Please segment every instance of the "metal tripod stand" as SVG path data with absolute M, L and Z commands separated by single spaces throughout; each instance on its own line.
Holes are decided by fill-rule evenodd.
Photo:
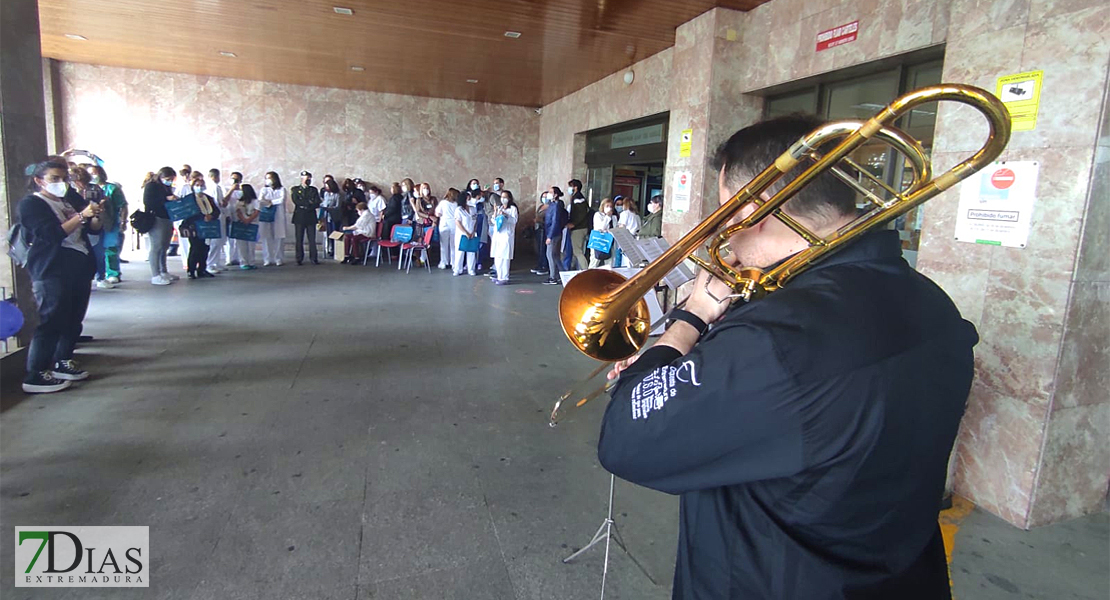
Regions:
M 656 581 L 628 550 L 621 537 L 613 516 L 613 501 L 615 481 L 615 476 L 611 474 L 610 478 L 607 515 L 589 543 L 562 560 L 565 565 L 570 562 L 603 540 L 605 541 L 605 551 L 603 567 L 601 590 L 601 600 L 605 599 L 605 589 L 609 564 L 610 544 L 611 538 L 617 544 L 641 571 L 653 584 L 657 585 Z

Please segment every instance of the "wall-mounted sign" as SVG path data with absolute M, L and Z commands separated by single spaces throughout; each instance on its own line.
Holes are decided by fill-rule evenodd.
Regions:
M 686 171 L 679 171 L 674 174 L 673 191 L 670 206 L 672 210 L 679 212 L 685 212 L 689 210 L 691 190 L 692 176 L 690 172 Z
M 1043 77 L 1043 70 L 1028 72 L 1000 77 L 997 81 L 996 95 L 1005 104 L 1011 115 L 1012 123 L 1012 131 L 1027 131 L 1035 129 Z
M 850 23 L 817 33 L 816 50 L 818 52 L 855 41 L 856 40 L 859 26 L 859 21 L 857 20 Z
M 995 162 L 961 183 L 955 239 L 964 242 L 1023 248 L 1027 245 L 1039 171 L 1038 163 L 1034 161 Z
M 680 157 L 690 157 L 692 149 L 692 129 L 685 129 L 681 131 L 680 146 Z
M 659 143 L 663 141 L 663 123 L 657 124 L 611 134 L 610 148 L 615 149 L 648 144 Z

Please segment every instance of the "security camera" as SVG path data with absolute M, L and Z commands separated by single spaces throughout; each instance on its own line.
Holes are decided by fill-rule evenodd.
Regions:
M 538 115 L 542 115 L 542 108 L 543 107 L 534 109 L 535 114 Z
M 632 157 L 636 156 L 636 154 L 635 150 L 630 150 L 628 154 L 628 156 Z

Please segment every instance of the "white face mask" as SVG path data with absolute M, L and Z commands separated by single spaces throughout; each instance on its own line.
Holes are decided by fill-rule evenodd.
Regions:
M 496 182 L 493 186 L 493 190 L 499 192 L 501 189 L 501 185 L 497 183 Z
M 64 181 L 58 181 L 60 182 L 47 183 L 43 189 L 50 194 L 58 198 L 63 198 L 66 194 L 69 188 L 69 184 Z
M 425 189 L 421 189 L 420 191 L 420 195 L 423 197 L 426 197 L 430 195 L 429 191 Z
M 170 179 L 163 179 L 161 180 L 164 185 L 172 187 L 174 181 Z
M 501 196 L 500 201 L 502 205 L 507 205 L 509 201 L 507 197 L 502 197 Z
M 409 188 L 406 186 L 402 186 L 401 190 L 403 191 L 401 192 L 406 194 L 409 193 Z
M 193 186 L 193 189 L 194 193 L 202 193 L 206 190 L 205 186 Z
M 471 183 L 473 184 L 470 184 L 470 189 L 473 191 L 477 191 L 479 188 L 479 184 L 475 183 Z

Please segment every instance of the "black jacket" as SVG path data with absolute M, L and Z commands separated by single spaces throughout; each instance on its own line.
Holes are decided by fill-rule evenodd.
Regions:
M 753 600 L 934 599 L 949 597 L 946 563 L 937 521 L 949 457 L 971 385 L 976 332 L 939 287 L 904 263 L 896 231 L 871 233 L 761 300 L 732 308 L 686 357 L 669 347 L 651 348 L 619 378 L 603 421 L 598 457 L 607 469 L 628 481 L 681 496 L 679 541 L 673 597 Z
M 579 192 L 569 197 L 566 203 L 568 207 L 569 215 L 569 222 L 576 229 L 588 229 L 592 226 L 591 219 L 591 211 L 588 203 L 585 197 Z
M 63 260 L 79 260 L 85 263 L 88 279 L 91 279 L 96 269 L 96 265 L 88 238 L 88 225 L 84 226 L 81 236 L 82 241 L 90 251 L 82 256 L 78 251 L 72 250 L 63 251 L 62 242 L 67 236 L 57 216 L 46 202 L 34 194 L 29 194 L 18 203 L 18 218 L 29 246 L 26 267 L 32 280 L 41 280 L 49 276 L 59 268 L 59 262 Z M 83 210 L 86 204 L 79 194 L 67 194 L 65 200 L 77 211 Z
M 143 201 L 145 210 L 152 213 L 157 217 L 169 219 L 169 216 L 165 206 L 168 196 L 174 196 L 174 191 L 160 181 L 155 180 L 147 183 L 144 188 Z
M 313 186 L 304 186 L 298 185 L 291 188 L 291 198 L 295 208 L 293 213 L 292 220 L 292 224 L 313 225 L 317 224 L 317 210 L 321 204 L 321 200 L 318 189 Z

